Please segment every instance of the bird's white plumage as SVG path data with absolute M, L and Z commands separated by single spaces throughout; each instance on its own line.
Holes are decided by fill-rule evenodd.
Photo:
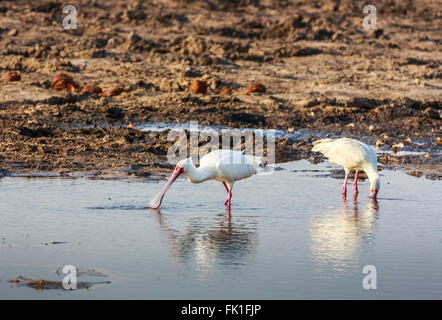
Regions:
M 192 158 L 184 159 L 178 162 L 171 176 L 166 184 L 149 203 L 152 208 L 159 208 L 162 202 L 163 197 L 177 177 L 182 174 L 192 183 L 200 183 L 209 180 L 216 180 L 224 183 L 228 196 L 225 203 L 230 211 L 230 207 L 233 185 L 236 181 L 244 179 L 251 176 L 256 173 L 261 161 L 259 157 L 246 155 L 239 151 L 226 149 L 212 151 L 201 158 L 198 169 L 193 163 Z
M 352 170 L 360 170 L 365 172 L 369 178 L 372 190 L 378 190 L 380 186 L 379 176 L 377 172 L 377 156 L 374 150 L 369 146 L 364 143 L 354 139 L 348 138 L 342 138 L 334 139 L 326 138 L 313 142 L 314 148 L 313 146 L 312 151 L 320 152 L 326 156 L 330 161 L 343 167 L 347 175 Z
M 257 157 L 242 154 L 240 151 L 225 149 L 218 149 L 220 150 L 215 150 L 202 157 L 200 161 L 200 165 L 197 171 L 209 169 L 213 171 L 213 179 L 220 181 L 229 182 L 231 183 L 249 177 L 257 172 L 257 168 L 261 160 Z
M 365 169 L 370 168 L 375 169 L 377 166 L 377 156 L 374 150 L 369 146 L 357 140 L 348 138 L 331 139 L 327 138 L 313 142 L 314 148 L 313 146 L 312 151 L 322 152 L 330 161 L 339 165 L 349 170 L 361 170 L 365 171 Z

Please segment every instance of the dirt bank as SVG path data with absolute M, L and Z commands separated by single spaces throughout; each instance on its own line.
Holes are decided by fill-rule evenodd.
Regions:
M 384 154 L 378 159 L 385 167 L 403 168 L 415 175 L 441 179 L 441 99 L 442 87 L 440 7 L 437 1 L 371 1 L 377 7 L 377 30 L 365 30 L 362 26 L 364 1 L 261 1 L 257 0 L 169 1 L 98 1 L 75 1 L 78 17 L 77 30 L 64 30 L 61 24 L 63 3 L 59 1 L 5 1 L 0 4 L 0 75 L 4 81 L 0 85 L 0 175 L 24 173 L 31 171 L 52 172 L 63 175 L 80 172 L 98 176 L 111 173 L 149 176 L 154 172 L 166 172 L 170 167 L 165 156 L 171 143 L 166 140 L 166 133 L 144 132 L 131 127 L 154 121 L 181 123 L 196 120 L 202 125 L 220 125 L 232 127 L 272 128 L 295 132 L 302 130 L 305 134 L 296 139 L 287 137 L 277 140 L 277 162 L 303 158 L 321 162 L 321 156 L 310 153 L 311 143 L 319 135 L 356 137 L 390 152 L 393 145 L 403 144 L 402 150 L 417 152 L 406 155 Z M 52 80 L 60 71 L 68 76 L 57 83 Z M 257 81 L 256 90 L 248 87 Z

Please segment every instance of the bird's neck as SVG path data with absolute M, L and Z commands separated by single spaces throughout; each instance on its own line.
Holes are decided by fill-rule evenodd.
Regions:
M 371 190 L 372 189 L 374 189 L 378 183 L 377 182 L 379 178 L 379 175 L 377 171 L 377 166 L 370 165 L 369 167 L 364 169 L 364 171 L 367 175 L 370 181 Z
M 213 168 L 208 167 L 204 168 L 197 168 L 192 164 L 190 167 L 188 172 L 184 174 L 190 182 L 195 183 L 199 183 L 207 180 L 212 179 L 215 177 L 215 173 Z

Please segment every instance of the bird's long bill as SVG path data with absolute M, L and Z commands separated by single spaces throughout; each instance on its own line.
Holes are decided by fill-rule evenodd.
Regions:
M 162 202 L 162 200 L 165 194 L 176 179 L 181 175 L 183 171 L 182 167 L 177 166 L 174 170 L 171 177 L 170 177 L 168 181 L 152 200 L 150 200 L 149 205 L 151 208 L 156 209 L 160 207 Z

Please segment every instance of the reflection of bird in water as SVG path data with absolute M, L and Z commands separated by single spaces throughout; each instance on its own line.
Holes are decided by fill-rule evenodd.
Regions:
M 257 226 L 256 222 L 250 221 L 251 217 L 243 217 L 245 223 L 241 223 L 241 217 L 237 217 L 234 222 L 223 214 L 217 215 L 215 219 L 213 217 L 197 217 L 190 219 L 184 234 L 168 226 L 167 221 L 160 211 L 155 209 L 149 209 L 150 212 L 156 213 L 161 231 L 166 235 L 174 257 L 178 262 L 187 263 L 193 258 L 198 266 L 202 268 L 209 268 L 215 264 L 234 265 L 240 265 L 255 252 L 258 243 Z
M 366 207 L 361 210 L 358 208 L 357 195 L 353 196 L 353 208 L 348 208 L 347 199 L 343 195 L 343 209 L 332 209 L 331 211 L 314 215 L 311 220 L 310 228 L 312 257 L 317 267 L 319 273 L 327 273 L 336 276 L 342 273 L 353 266 L 357 265 L 362 253 L 366 250 L 365 246 L 371 243 L 375 234 L 375 223 L 379 206 L 374 198 Z

